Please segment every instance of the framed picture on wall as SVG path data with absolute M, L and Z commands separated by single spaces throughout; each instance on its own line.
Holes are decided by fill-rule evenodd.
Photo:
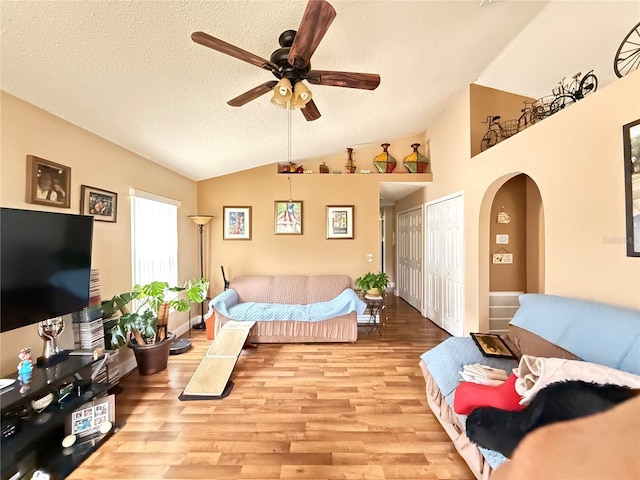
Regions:
M 326 239 L 354 239 L 353 219 L 354 205 L 344 206 L 332 206 L 330 205 L 326 207 Z
M 290 200 L 288 201 L 275 201 L 274 210 L 275 235 L 302 235 L 302 222 L 303 218 L 302 201 L 296 201 Z
M 26 201 L 29 203 L 53 206 L 63 208 L 70 208 L 70 200 L 71 168 L 33 155 L 27 155 L 27 189 Z
M 640 119 L 623 126 L 624 169 L 625 181 L 626 223 L 626 234 L 627 256 L 640 257 Z
M 115 223 L 117 220 L 117 193 L 86 185 L 81 185 L 81 189 L 80 212 L 85 215 L 93 215 L 95 220 Z
M 223 240 L 251 240 L 251 207 L 241 207 L 223 206 L 223 213 L 224 224 L 223 229 Z

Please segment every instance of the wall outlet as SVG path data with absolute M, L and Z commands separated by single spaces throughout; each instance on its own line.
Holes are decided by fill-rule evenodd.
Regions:
M 367 262 L 371 263 L 373 260 L 373 254 L 369 253 L 368 252 L 365 256 Z

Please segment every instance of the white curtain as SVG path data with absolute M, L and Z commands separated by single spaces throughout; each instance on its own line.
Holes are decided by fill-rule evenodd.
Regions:
M 172 286 L 176 285 L 178 280 L 178 252 L 177 205 L 154 199 L 145 198 L 138 195 L 132 195 L 132 224 L 133 284 L 144 284 L 154 281 L 166 281 Z

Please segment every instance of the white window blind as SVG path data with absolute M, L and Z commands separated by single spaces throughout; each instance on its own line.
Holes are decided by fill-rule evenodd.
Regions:
M 142 192 L 131 190 L 132 203 L 132 242 L 133 284 L 145 284 L 156 280 L 168 282 L 172 286 L 177 284 L 178 278 L 178 246 L 177 213 L 179 202 Z

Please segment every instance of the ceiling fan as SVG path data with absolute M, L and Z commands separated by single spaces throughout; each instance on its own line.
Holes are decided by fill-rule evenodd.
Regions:
M 310 59 L 336 16 L 334 8 L 325 0 L 309 0 L 297 31 L 288 29 L 279 36 L 280 48 L 274 51 L 268 60 L 202 32 L 195 32 L 190 36 L 194 42 L 239 59 L 269 71 L 278 79 L 266 82 L 238 96 L 227 102 L 229 106 L 239 107 L 275 89 L 272 103 L 284 108 L 301 109 L 304 116 L 309 122 L 322 116 L 311 98 L 312 94 L 301 81 L 306 80 L 311 84 L 373 90 L 380 84 L 380 76 L 375 74 L 318 70 L 311 69 Z

